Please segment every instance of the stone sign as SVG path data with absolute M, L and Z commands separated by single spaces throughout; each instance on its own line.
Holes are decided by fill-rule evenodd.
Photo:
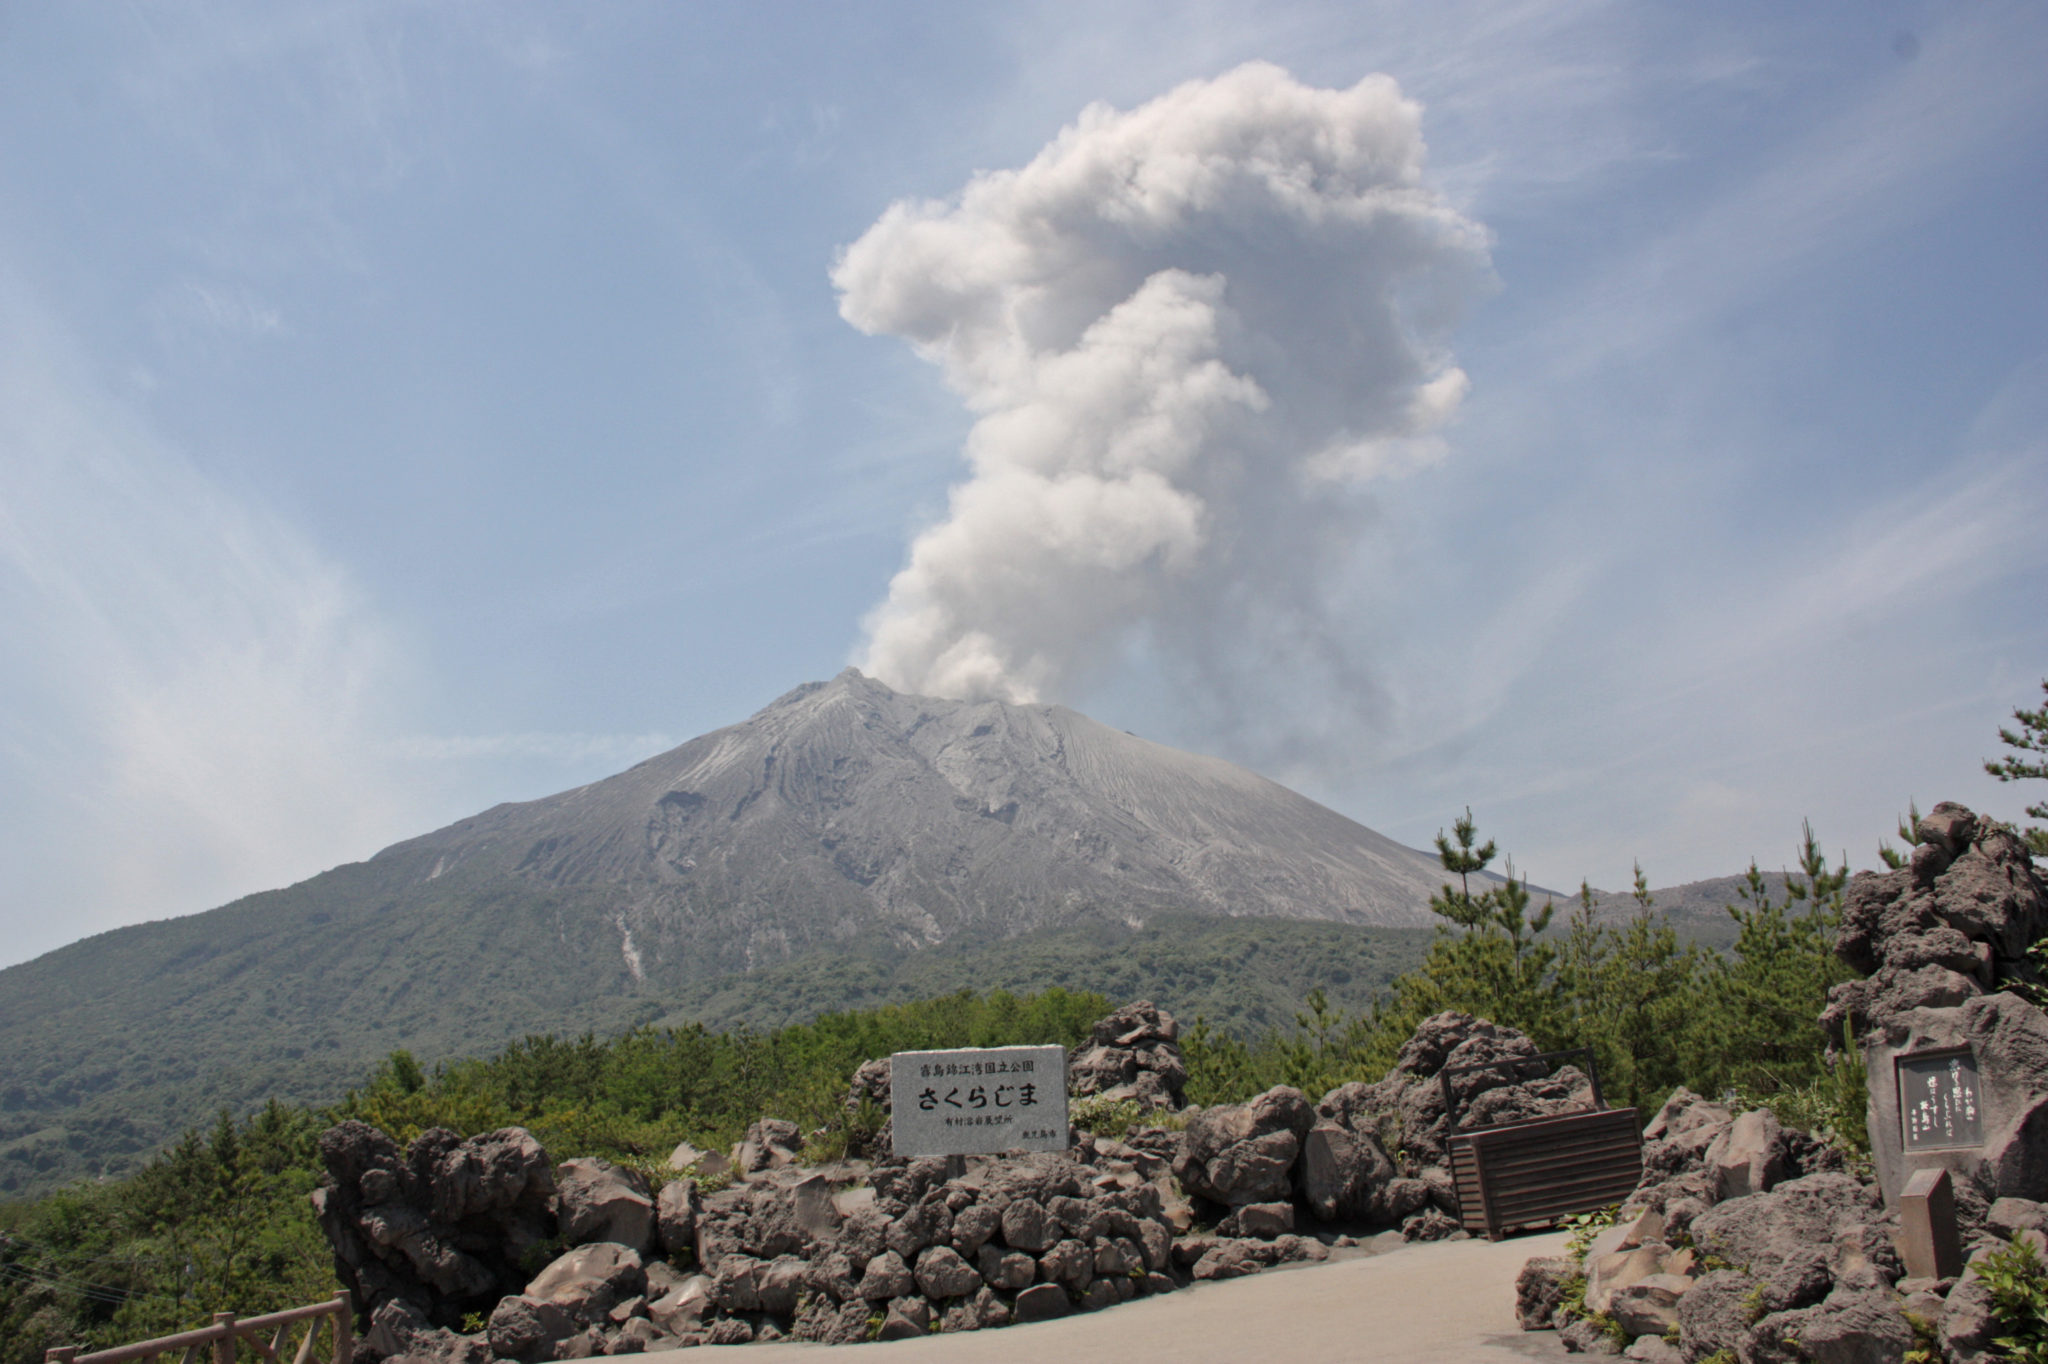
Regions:
M 1978 1070 L 1973 1053 L 1967 1048 L 1905 1054 L 1895 1058 L 1902 1142 L 1905 1152 L 1978 1147 L 1983 1141 Z
M 1062 1151 L 1069 1145 L 1065 1049 L 1057 1045 L 902 1052 L 891 1056 L 891 1109 L 894 1153 L 905 1156 L 948 1155 L 1023 1150 Z

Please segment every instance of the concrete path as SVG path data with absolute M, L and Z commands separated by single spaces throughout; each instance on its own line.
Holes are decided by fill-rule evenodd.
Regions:
M 1514 1279 L 1530 1256 L 1561 1254 L 1565 1236 L 1553 1233 L 1491 1243 L 1479 1240 L 1408 1246 L 1389 1253 L 1273 1270 L 1051 1322 L 896 1342 L 841 1346 L 783 1343 L 751 1345 L 732 1352 L 733 1364 L 989 1364 L 1001 1361 L 1053 1361 L 1060 1364 L 1292 1364 L 1296 1361 L 1358 1361 L 1362 1364 L 1516 1364 L 1567 1359 L 1554 1332 L 1520 1332 L 1514 1316 Z M 707 1364 L 702 1348 L 641 1355 L 646 1364 Z

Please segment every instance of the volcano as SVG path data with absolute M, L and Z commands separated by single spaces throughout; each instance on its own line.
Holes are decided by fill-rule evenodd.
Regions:
M 1443 877 L 1436 859 L 1392 841 L 1288 789 L 1232 764 L 1150 743 L 1063 707 L 958 702 L 902 695 L 850 668 L 831 681 L 796 688 L 743 723 L 708 734 L 609 779 L 538 801 L 506 805 L 382 852 L 370 863 L 399 885 L 500 883 L 540 890 L 609 887 L 604 922 L 616 940 L 620 971 L 637 981 L 754 967 L 809 950 L 878 937 L 909 951 L 972 934 L 1009 936 L 1094 915 L 1134 920 L 1163 911 L 1411 926 L 1432 921 L 1425 901 Z
M 0 1192 L 115 1168 L 218 1105 L 239 1109 L 272 1095 L 304 1101 L 332 1100 L 395 1047 L 423 1059 L 491 1053 L 529 1032 L 609 1031 L 676 1016 L 678 998 L 715 981 L 784 963 L 948 952 L 1096 924 L 1271 919 L 1389 928 L 1431 923 L 1427 898 L 1443 877 L 1437 862 L 1242 767 L 1148 742 L 1065 708 L 904 696 L 852 669 L 791 691 L 754 715 L 600 781 L 536 801 L 506 804 L 292 886 L 188 917 L 127 927 L 84 940 L 0 974 Z

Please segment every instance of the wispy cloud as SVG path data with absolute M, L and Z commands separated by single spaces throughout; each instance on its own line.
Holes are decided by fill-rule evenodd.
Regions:
M 278 308 L 248 288 L 234 285 L 212 285 L 187 280 L 166 302 L 165 313 L 171 318 L 208 329 L 248 337 L 281 336 L 288 329 Z
M 9 940 L 10 958 L 134 918 L 197 909 L 370 852 L 420 814 L 368 745 L 399 662 L 393 638 L 345 572 L 273 517 L 221 491 L 102 391 L 18 278 L 0 276 L 0 629 L 35 646 L 11 651 L 0 688 L 10 720 L 3 732 L 8 838 L 38 849 L 8 863 L 37 871 L 12 891 L 37 903 L 36 928 Z
M 2048 61 L 2048 25 L 2007 25 L 1960 16 L 1931 32 L 1917 59 L 1865 76 L 1859 89 L 1828 116 L 1796 132 L 1735 183 L 1703 197 L 1669 230 L 1646 241 L 1582 289 L 1581 302 L 1559 329 L 1526 335 L 1523 345 L 1555 375 L 1580 373 L 1680 335 L 1714 314 L 1754 301 L 1814 257 L 1845 258 L 1857 247 L 1938 212 L 1984 170 L 1983 150 L 2048 120 L 2036 75 Z
M 1744 632 L 1752 658 L 1778 652 L 1794 641 L 1820 642 L 1842 631 L 1866 629 L 1904 615 L 1965 600 L 1981 586 L 2048 560 L 2039 530 L 2048 516 L 2048 484 L 2041 471 L 2048 462 L 2048 444 L 1974 471 L 1947 468 L 1918 488 L 1859 510 L 1844 525 L 1823 531 L 1812 555 L 1790 573 L 1756 585 Z
M 1660 563 L 1630 540 L 1579 598 L 1570 578 L 1510 599 L 1506 627 L 1456 651 L 1433 670 L 1418 664 L 1397 670 L 1416 685 L 1433 676 L 1444 694 L 1419 706 L 1370 778 L 1376 788 L 1402 793 L 1401 808 L 1356 808 L 1399 838 L 1426 839 L 1446 810 L 1472 803 L 1543 881 L 1622 885 L 1631 856 L 1665 881 L 1730 873 L 1753 853 L 1769 864 L 1787 854 L 1802 817 L 1812 817 L 1826 839 L 1866 866 L 1905 798 L 1964 800 L 2011 815 L 2016 803 L 1975 769 L 2003 712 L 2030 692 L 2027 669 L 2044 660 L 2040 637 L 2012 612 L 2048 569 L 2038 527 L 2048 515 L 2048 446 L 1939 460 L 1918 483 L 1856 507 L 1832 510 L 1801 530 L 1688 563 L 1684 549 Z M 1617 609 L 1603 573 L 1631 568 L 1663 577 L 1668 609 L 1650 616 Z

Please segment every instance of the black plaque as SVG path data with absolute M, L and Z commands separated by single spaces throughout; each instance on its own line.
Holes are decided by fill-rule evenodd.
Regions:
M 1976 1147 L 1982 1144 L 1981 1103 L 1977 1066 L 1973 1054 L 1967 1048 L 1901 1055 L 1895 1061 L 1903 1145 L 1906 1152 Z

